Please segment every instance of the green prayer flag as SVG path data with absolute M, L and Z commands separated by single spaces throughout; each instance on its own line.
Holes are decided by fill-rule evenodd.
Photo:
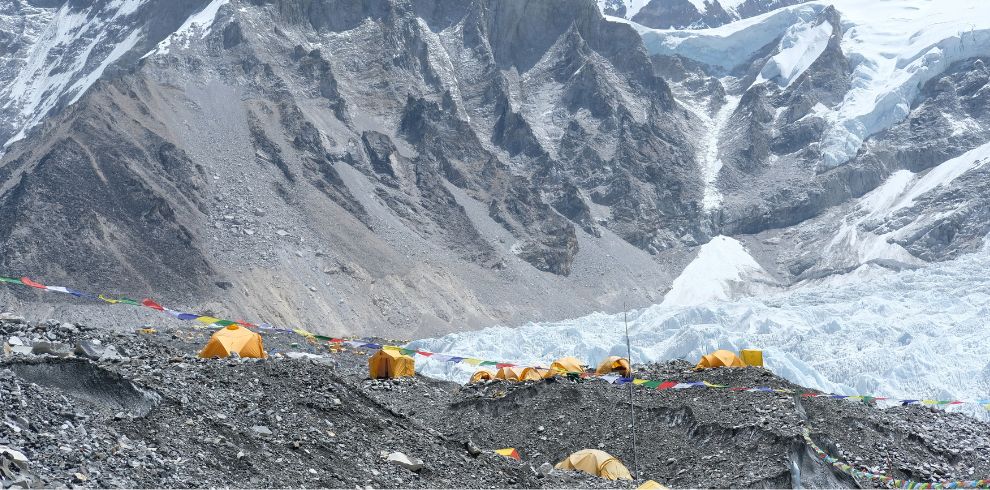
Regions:
M 17 284 L 22 284 L 20 280 L 18 279 L 0 276 L 0 282 L 10 283 Z
M 415 355 L 417 351 L 416 350 L 401 348 L 403 349 L 399 349 L 399 352 L 404 355 L 410 356 Z
M 645 383 L 643 383 L 643 386 L 651 389 L 655 389 L 663 382 L 659 381 L 648 381 Z
M 493 361 L 483 361 L 478 365 L 481 366 L 494 366 L 498 364 L 497 362 Z
M 219 320 L 214 323 L 217 325 L 224 327 L 236 324 L 236 322 L 228 320 Z

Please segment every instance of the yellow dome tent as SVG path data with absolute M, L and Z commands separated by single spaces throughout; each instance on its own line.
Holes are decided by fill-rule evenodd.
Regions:
M 237 353 L 240 357 L 251 358 L 266 358 L 268 354 L 264 351 L 262 338 L 259 334 L 239 325 L 234 324 L 225 327 L 215 332 L 199 354 L 200 358 L 210 358 L 217 357 L 224 358 L 228 357 L 233 353 Z
M 482 369 L 477 371 L 472 375 L 470 379 L 470 383 L 475 383 L 494 379 L 494 373 L 488 370 Z
M 550 370 L 556 374 L 577 373 L 585 372 L 580 360 L 574 357 L 568 356 L 556 360 L 550 365 Z
M 596 370 L 596 374 L 601 375 L 617 372 L 624 377 L 630 377 L 631 372 L 631 368 L 628 360 L 617 356 L 610 356 L 601 363 Z
M 699 369 L 721 367 L 744 367 L 747 365 L 734 353 L 727 350 L 718 350 L 710 354 L 705 355 L 704 354 L 695 369 Z
M 653 480 L 648 480 L 638 487 L 636 490 L 667 490 L 667 487 Z
M 381 349 L 369 358 L 369 370 L 371 379 L 389 378 L 410 377 L 415 375 L 415 362 L 412 357 L 402 354 L 398 351 Z
M 511 367 L 501 367 L 496 374 L 495 378 L 509 381 L 534 381 L 541 380 L 542 376 L 534 370 L 527 371 L 528 368 L 515 366 Z
M 583 449 L 572 454 L 556 465 L 555 469 L 580 471 L 611 480 L 631 480 L 633 479 L 627 468 L 617 459 L 604 451 L 593 449 Z

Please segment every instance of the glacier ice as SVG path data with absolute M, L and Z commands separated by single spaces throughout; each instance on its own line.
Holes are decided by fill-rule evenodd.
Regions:
M 990 332 L 990 285 L 985 272 L 990 266 L 990 249 L 924 268 L 874 276 L 869 280 L 804 287 L 782 293 L 688 306 L 655 306 L 627 312 L 634 363 L 682 358 L 694 362 L 705 352 L 720 348 L 736 350 L 744 348 L 763 349 L 768 369 L 800 385 L 843 394 L 872 394 L 903 398 L 980 399 L 990 394 L 990 350 L 986 349 Z M 574 355 L 593 364 L 609 355 L 625 355 L 624 314 L 597 313 L 576 319 L 547 323 L 531 323 L 515 328 L 500 326 L 412 342 L 413 347 L 442 353 L 545 366 L 558 356 Z M 417 360 L 423 373 L 464 383 L 469 378 L 471 366 L 425 360 Z

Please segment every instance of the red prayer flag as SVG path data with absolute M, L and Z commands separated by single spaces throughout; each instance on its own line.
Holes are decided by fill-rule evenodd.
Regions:
M 48 289 L 43 285 L 39 283 L 33 281 L 27 277 L 23 277 L 22 276 L 21 281 L 24 285 L 40 289 Z
M 804 393 L 800 396 L 805 398 L 809 397 L 813 397 L 818 396 L 814 393 L 808 392 L 810 393 Z
M 149 298 L 145 298 L 142 302 L 141 304 L 144 306 L 160 311 L 164 311 L 164 309 L 161 305 Z
M 434 353 L 423 351 L 417 351 L 417 354 L 427 357 L 431 356 Z
M 515 367 L 515 364 L 507 363 L 498 363 L 494 366 L 498 369 L 500 369 L 504 367 Z
M 665 381 L 659 385 L 657 389 L 659 390 L 663 390 L 672 388 L 677 385 L 677 383 L 669 381 Z

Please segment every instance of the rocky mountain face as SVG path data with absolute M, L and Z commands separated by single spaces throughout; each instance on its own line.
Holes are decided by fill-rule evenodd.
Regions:
M 398 328 L 408 337 L 491 324 L 572 316 L 600 309 L 658 302 L 697 247 L 719 234 L 753 237 L 749 244 L 783 284 L 845 270 L 882 257 L 865 257 L 834 244 L 838 223 L 862 210 L 859 198 L 902 169 L 917 175 L 986 142 L 988 90 L 984 58 L 966 55 L 924 81 L 905 116 L 870 134 L 850 158 L 836 156 L 834 110 L 855 93 L 863 63 L 845 51 L 847 24 L 841 8 L 781 1 L 706 2 L 702 13 L 694 2 L 654 0 L 627 18 L 654 27 L 714 26 L 757 15 L 767 23 L 739 53 L 710 46 L 689 51 L 715 35 L 659 45 L 648 28 L 607 19 L 593 1 L 529 0 L 314 2 L 299 0 L 109 0 L 96 2 L 1 0 L 0 140 L 5 142 L 0 168 L 0 266 L 10 274 L 31 274 L 72 285 L 110 286 L 132 296 L 153 294 L 193 308 L 265 316 L 264 321 L 308 324 L 315 330 L 349 333 Z M 900 249 L 897 263 L 916 264 L 972 250 L 987 232 L 980 175 L 970 174 L 894 213 L 848 224 Z M 916 230 L 896 237 L 885 233 L 910 221 Z M 928 218 L 951 209 L 951 220 Z
M 809 0 L 598 0 L 602 14 L 629 19 L 646 27 L 662 29 L 694 29 L 718 27 L 735 21 L 752 17 L 769 12 L 775 9 L 806 2 Z

